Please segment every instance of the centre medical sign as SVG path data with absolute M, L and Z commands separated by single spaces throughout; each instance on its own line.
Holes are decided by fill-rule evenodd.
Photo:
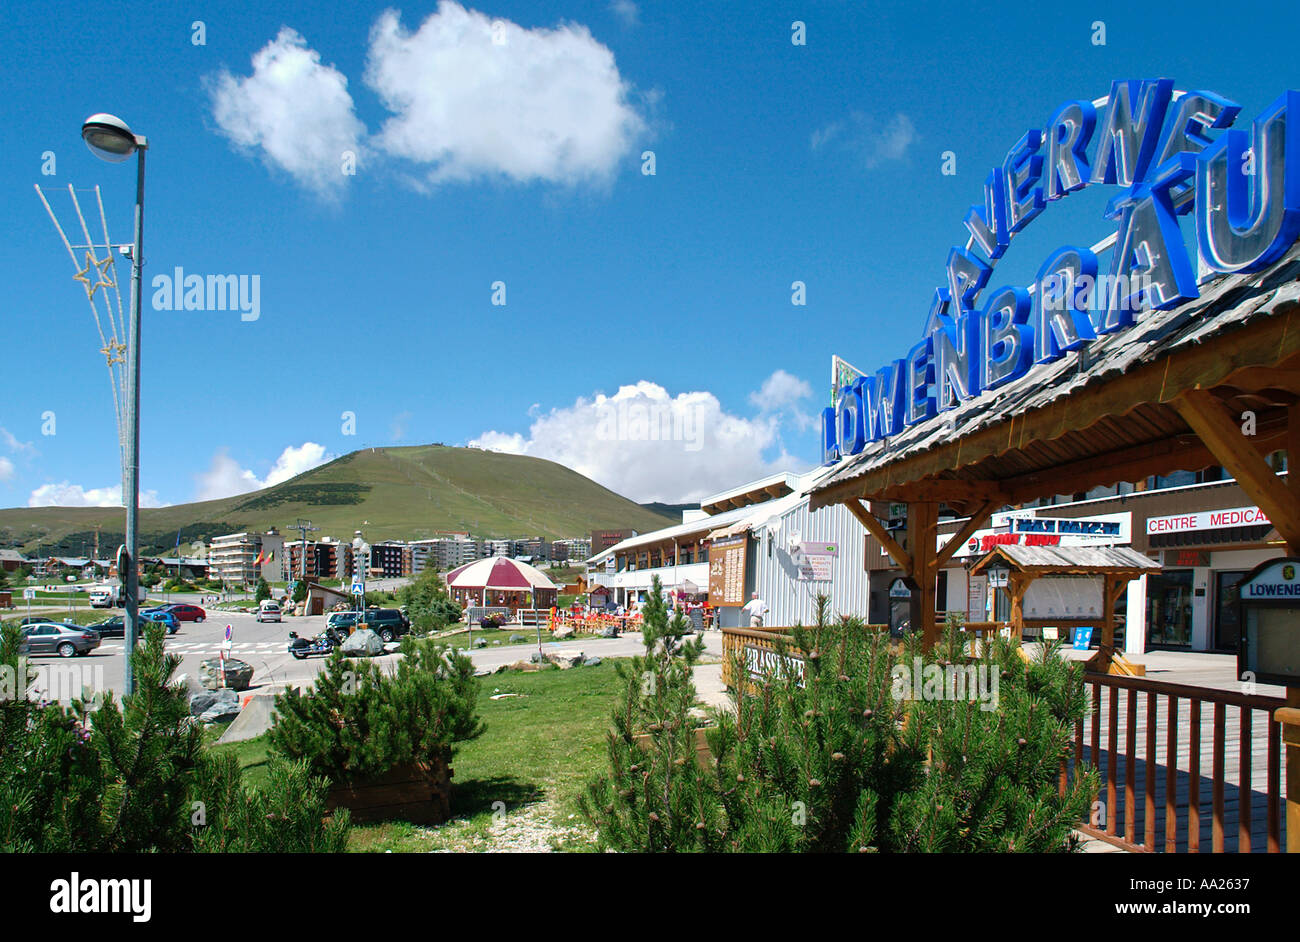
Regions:
M 1300 235 L 1300 92 L 1286 91 L 1257 117 L 1249 131 L 1232 127 L 1242 107 L 1211 91 L 1175 91 L 1172 79 L 1114 81 L 1106 99 L 1067 101 L 1041 127 L 1028 129 L 985 178 L 982 203 L 971 206 L 963 221 L 968 241 L 949 250 L 943 284 L 934 290 L 921 340 L 907 354 L 874 373 L 847 380 L 836 372 L 833 402 L 822 414 L 823 464 L 831 464 L 970 399 L 1020 380 L 1033 366 L 1083 351 L 1100 337 L 1129 329 L 1140 312 L 1173 307 L 1199 296 L 1196 261 L 1205 281 L 1223 274 L 1258 271 L 1279 259 Z M 1114 222 L 1114 242 L 1104 273 L 1099 257 L 1106 240 L 1090 248 L 1065 244 L 1048 255 L 1030 286 L 1006 285 L 985 293 L 995 266 L 1015 238 L 1051 204 L 1091 185 L 1118 187 L 1103 215 Z M 1184 243 L 1178 217 L 1193 216 L 1195 255 Z
M 1147 518 L 1147 535 L 1193 531 L 1227 529 L 1245 526 L 1267 525 L 1271 523 L 1265 514 L 1256 506 L 1231 509 Z

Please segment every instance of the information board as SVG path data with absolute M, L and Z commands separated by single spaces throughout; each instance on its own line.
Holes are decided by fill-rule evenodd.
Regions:
M 717 539 L 712 542 L 709 552 L 709 600 L 712 605 L 722 607 L 735 607 L 744 605 L 747 534 Z

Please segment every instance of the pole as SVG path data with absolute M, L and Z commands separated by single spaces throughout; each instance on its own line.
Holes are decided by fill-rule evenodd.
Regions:
M 139 472 L 141 317 L 143 229 L 144 219 L 145 146 L 137 146 L 137 191 L 134 218 L 134 234 L 131 289 L 131 321 L 129 329 L 127 369 L 128 396 L 127 401 L 128 456 L 125 481 L 127 572 L 122 575 L 125 597 L 124 638 L 126 649 L 124 683 L 126 695 L 135 694 L 135 681 L 132 660 L 138 635 L 138 550 Z

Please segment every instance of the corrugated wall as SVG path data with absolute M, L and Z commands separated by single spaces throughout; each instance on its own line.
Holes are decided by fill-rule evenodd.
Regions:
M 810 513 L 806 500 L 781 518 L 780 528 L 770 540 L 764 531 L 753 547 L 755 561 L 754 576 L 755 588 L 771 609 L 766 624 L 781 626 L 812 623 L 815 616 L 815 597 L 819 593 L 830 595 L 832 614 L 853 614 L 867 619 L 869 597 L 868 580 L 863 558 L 865 532 L 861 524 L 840 504 Z M 789 553 L 789 542 L 795 532 L 801 541 L 833 542 L 839 546 L 839 554 L 833 564 L 833 579 L 829 582 L 800 582 Z

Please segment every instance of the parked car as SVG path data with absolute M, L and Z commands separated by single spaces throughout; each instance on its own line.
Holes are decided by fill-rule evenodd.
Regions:
M 375 631 L 386 644 L 410 632 L 410 623 L 406 616 L 400 611 L 396 609 L 388 609 L 370 608 L 365 611 L 362 623 L 371 630 Z
M 139 613 L 142 621 L 151 621 L 163 624 L 166 628 L 168 634 L 175 634 L 179 629 L 179 622 L 176 617 L 169 612 L 153 610 L 143 610 Z
M 96 631 L 102 638 L 113 637 L 125 637 L 125 618 L 121 615 L 115 615 L 103 621 L 87 626 L 87 627 Z
M 256 617 L 256 621 L 261 622 L 282 622 L 280 605 L 272 600 L 265 600 L 260 603 Z
M 164 611 L 168 611 L 180 621 L 204 622 L 207 612 L 199 606 L 185 603 L 173 603 L 162 607 Z
M 47 622 L 28 625 L 21 630 L 23 639 L 18 652 L 27 655 L 54 654 L 67 658 L 79 655 L 86 655 L 100 645 L 100 635 L 93 630 L 60 623 Z
M 359 621 L 359 613 L 355 611 L 345 611 L 341 612 L 333 612 L 326 616 L 326 630 L 333 633 L 340 643 L 348 637 Z

